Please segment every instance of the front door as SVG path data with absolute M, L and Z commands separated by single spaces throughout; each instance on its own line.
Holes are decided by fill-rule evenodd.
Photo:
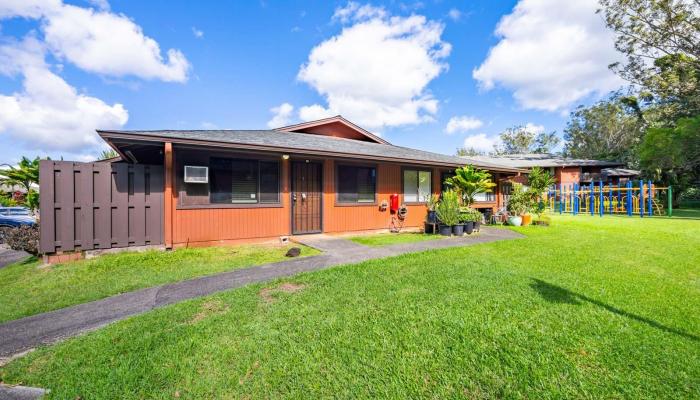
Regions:
M 321 224 L 322 202 L 321 198 L 322 192 L 322 179 L 321 175 L 322 167 L 322 163 L 310 162 L 303 162 L 293 161 L 292 166 L 292 230 L 293 234 L 318 233 L 322 231 Z

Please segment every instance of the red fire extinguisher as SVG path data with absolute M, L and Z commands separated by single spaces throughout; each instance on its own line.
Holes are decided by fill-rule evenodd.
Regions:
M 394 214 L 398 211 L 399 207 L 399 195 L 397 194 L 391 194 L 390 197 L 389 201 L 390 205 L 390 211 L 393 215 Z

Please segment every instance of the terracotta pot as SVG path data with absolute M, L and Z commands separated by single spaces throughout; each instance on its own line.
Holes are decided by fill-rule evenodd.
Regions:
M 532 222 L 532 215 L 528 214 L 524 214 L 520 217 L 522 217 L 522 224 L 523 226 L 527 226 L 531 224 Z

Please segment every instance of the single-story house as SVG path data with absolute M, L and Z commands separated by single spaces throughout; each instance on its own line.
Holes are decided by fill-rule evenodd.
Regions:
M 341 117 L 337 116 L 271 130 L 99 130 L 98 135 L 120 154 L 121 160 L 103 163 L 75 163 L 46 160 L 41 165 L 41 189 L 54 195 L 41 197 L 42 233 L 41 250 L 49 254 L 76 250 L 156 244 L 174 247 L 269 240 L 299 234 L 384 230 L 390 227 L 392 216 L 388 203 L 393 193 L 408 210 L 403 226 L 407 228 L 422 228 L 426 214 L 425 204 L 431 195 L 441 193 L 443 180 L 458 167 L 470 164 L 490 171 L 496 180 L 521 174 L 523 169 L 481 160 L 474 160 L 397 146 Z M 475 208 L 495 210 L 503 205 L 500 187 L 474 204 Z
M 625 163 L 617 161 L 582 159 L 570 158 L 552 154 L 533 154 L 513 154 L 493 156 L 475 156 L 470 158 L 475 160 L 528 170 L 534 167 L 538 167 L 549 170 L 559 184 L 567 185 L 576 184 L 583 184 L 601 181 L 614 184 L 621 183 L 639 176 L 640 172 L 635 170 L 623 168 Z

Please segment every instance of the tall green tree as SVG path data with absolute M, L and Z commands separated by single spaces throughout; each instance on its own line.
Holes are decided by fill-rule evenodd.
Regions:
M 700 0 L 600 0 L 602 14 L 608 27 L 616 33 L 615 47 L 625 56 L 625 61 L 612 64 L 611 69 L 624 79 L 652 95 L 662 117 L 666 122 L 673 123 L 679 118 L 700 115 Z
M 484 155 L 486 154 L 482 151 L 476 150 L 475 148 L 471 147 L 467 148 L 465 147 L 461 147 L 456 149 L 456 156 L 462 157 L 479 156 Z
M 521 125 L 506 129 L 500 135 L 501 144 L 494 146 L 494 153 L 498 155 L 509 154 L 540 153 L 551 153 L 560 141 L 555 132 L 548 133 L 544 132 L 537 133 L 532 129 Z
M 565 156 L 576 158 L 610 160 L 619 160 L 625 162 L 629 165 L 636 166 L 638 158 L 636 153 L 638 145 L 642 139 L 646 125 L 644 120 L 636 108 L 634 102 L 630 104 L 629 98 L 621 96 L 618 92 L 609 98 L 596 103 L 588 107 L 580 106 L 570 114 L 570 118 L 564 131 L 565 146 L 563 151 Z

